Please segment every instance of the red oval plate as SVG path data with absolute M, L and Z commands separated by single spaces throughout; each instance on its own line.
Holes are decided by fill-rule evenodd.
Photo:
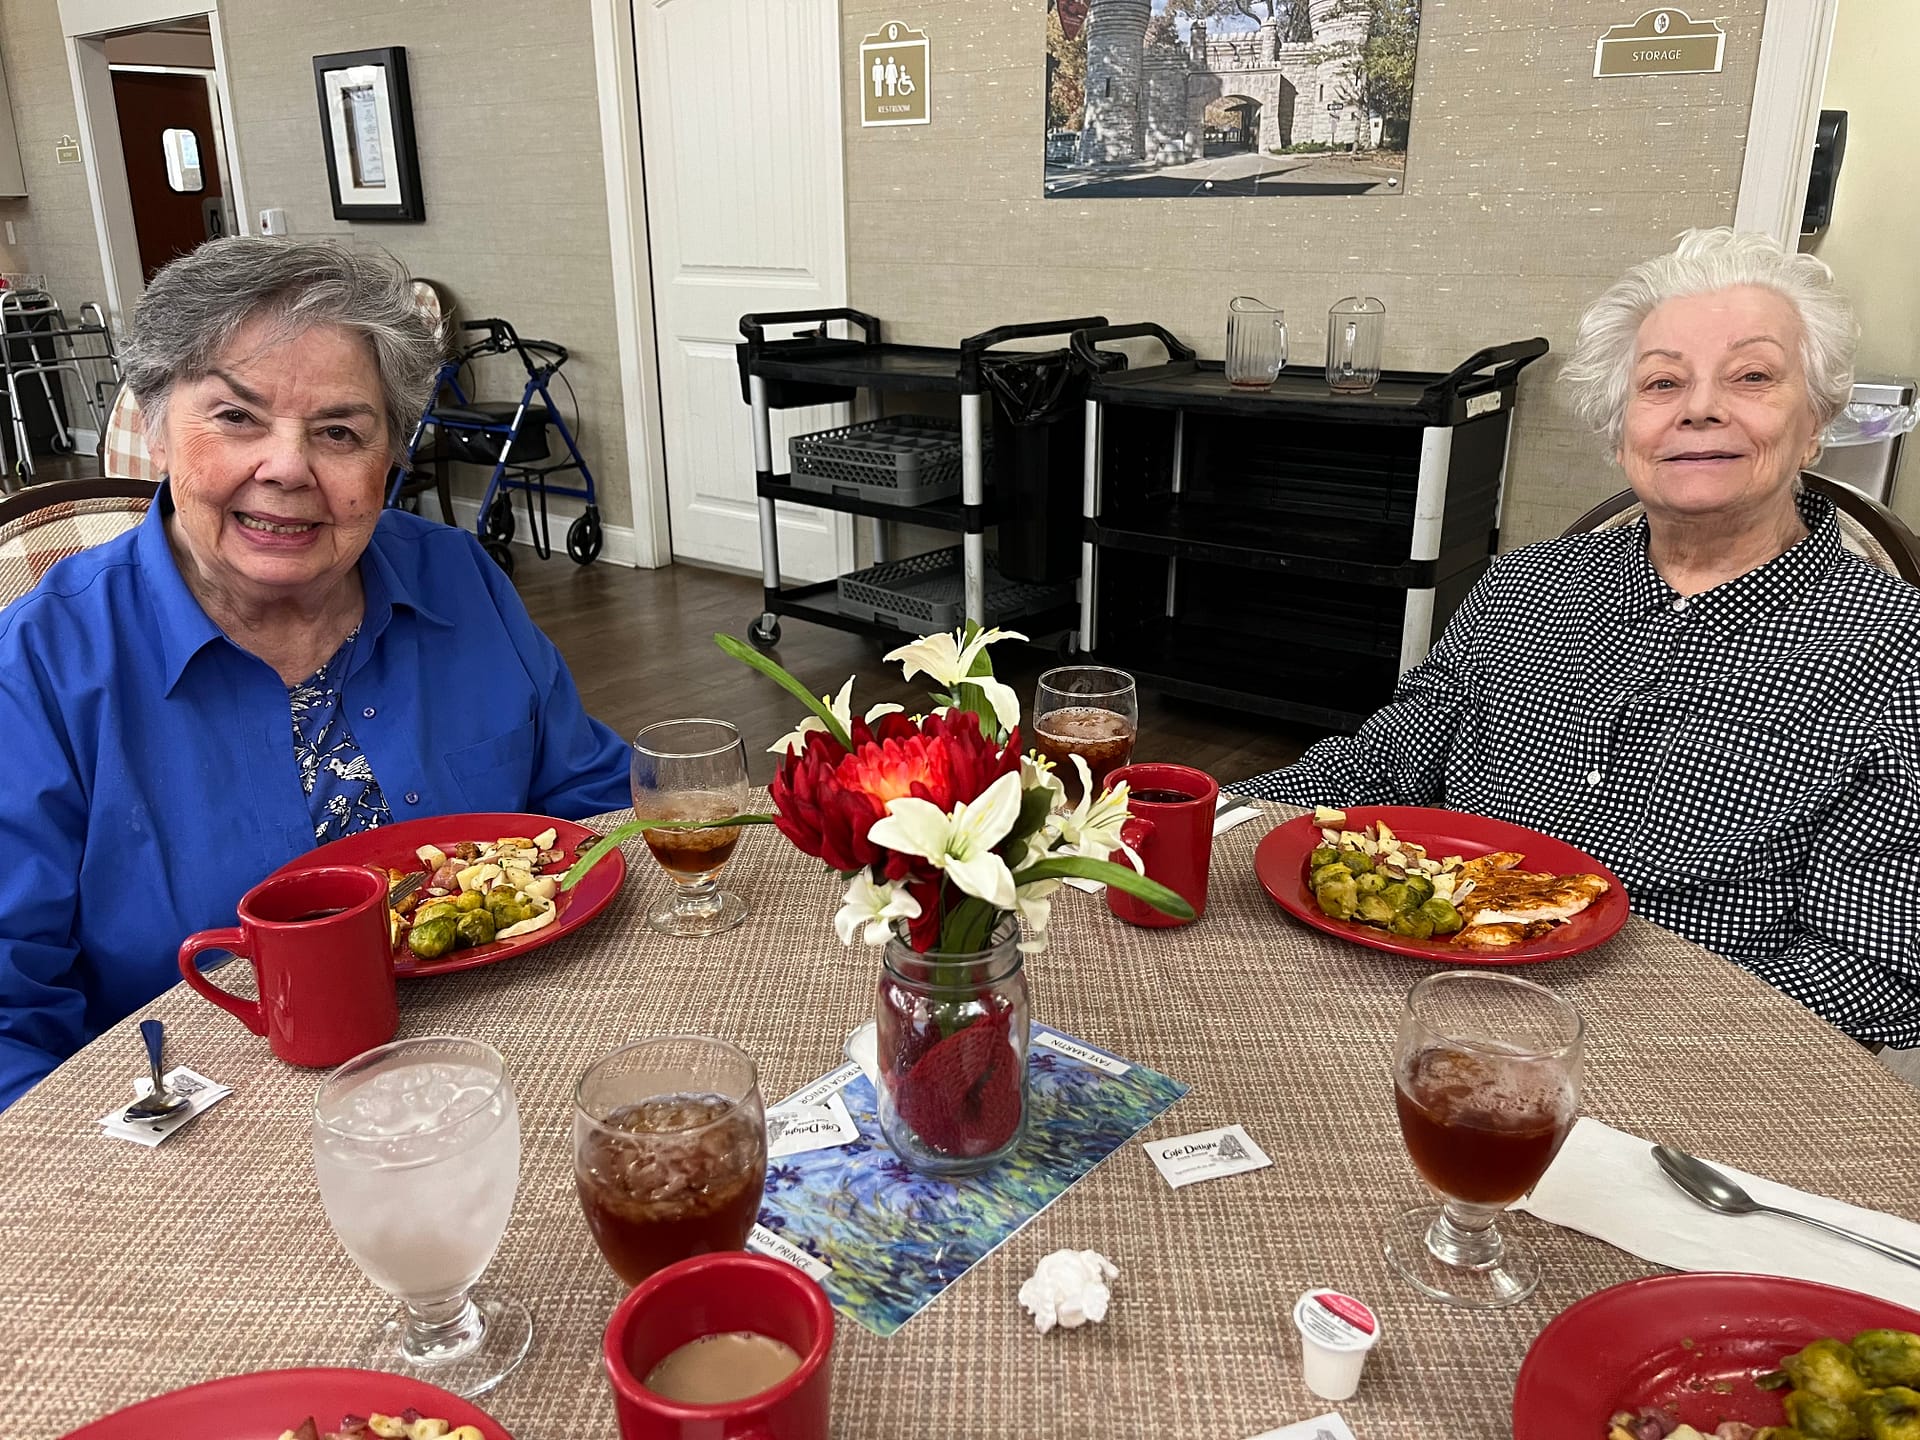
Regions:
M 1384 821 L 1397 837 L 1421 844 L 1434 859 L 1458 854 L 1469 859 L 1503 850 L 1524 854 L 1523 868 L 1565 874 L 1592 873 L 1606 879 L 1611 887 L 1602 898 L 1537 941 L 1510 948 L 1482 948 L 1396 936 L 1377 927 L 1334 919 L 1320 911 L 1309 886 L 1308 858 L 1323 837 L 1309 814 L 1283 823 L 1263 838 L 1255 853 L 1255 871 L 1264 889 L 1282 909 L 1311 927 L 1357 944 L 1414 959 L 1484 967 L 1537 963 L 1576 954 L 1599 945 L 1617 933 L 1630 913 L 1625 888 L 1613 873 L 1589 855 L 1558 839 L 1508 822 L 1437 808 L 1359 805 L 1347 808 L 1348 829 L 1359 830 L 1376 820 Z
M 551 826 L 568 865 L 601 836 L 578 823 L 558 818 L 510 812 L 480 812 L 412 820 L 356 833 L 301 855 L 273 872 L 276 877 L 320 865 L 349 864 L 415 870 L 420 868 L 415 850 L 430 843 L 440 848 L 462 841 L 489 841 L 509 836 L 534 836 Z M 624 854 L 617 848 L 591 870 L 573 890 L 556 894 L 557 918 L 545 928 L 514 939 L 456 951 L 449 959 L 422 963 L 403 952 L 395 957 L 395 975 L 401 978 L 448 974 L 480 967 L 535 950 L 583 926 L 608 906 L 624 881 L 627 869 Z
M 428 1383 L 398 1375 L 344 1368 L 309 1368 L 266 1371 L 214 1380 L 164 1394 L 123 1409 L 70 1433 L 64 1440 L 150 1440 L 162 1436 L 215 1440 L 271 1440 L 312 1416 L 323 1431 L 349 1414 L 397 1414 L 410 1406 L 427 1416 L 445 1419 L 453 1426 L 472 1425 L 488 1440 L 513 1440 L 507 1431 L 471 1403 Z
M 1621 1284 L 1588 1296 L 1557 1316 L 1533 1341 L 1517 1377 L 1512 1415 L 1515 1440 L 1604 1440 L 1608 1419 L 1618 1411 L 1658 1405 L 1706 1434 L 1725 1419 L 1758 1426 L 1783 1424 L 1782 1392 L 1761 1390 L 1752 1382 L 1813 1340 L 1830 1336 L 1848 1340 L 1862 1329 L 1886 1327 L 1920 1331 L 1920 1312 L 1848 1290 L 1802 1280 L 1736 1274 L 1698 1273 L 1657 1276 Z

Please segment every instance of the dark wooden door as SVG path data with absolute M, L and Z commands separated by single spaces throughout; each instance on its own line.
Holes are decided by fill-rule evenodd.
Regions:
M 208 212 L 221 216 L 223 192 L 206 81 L 199 75 L 114 71 L 114 94 L 143 271 L 149 280 L 160 267 L 209 238 Z M 197 167 L 177 164 L 170 178 L 168 131 L 188 131 L 193 138 L 191 147 L 179 140 L 174 153 L 197 159 Z

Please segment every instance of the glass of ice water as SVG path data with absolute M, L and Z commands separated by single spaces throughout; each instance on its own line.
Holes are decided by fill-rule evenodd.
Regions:
M 312 1131 L 319 1190 L 330 1224 L 349 1255 L 375 1285 L 404 1302 L 402 1308 L 365 1337 L 352 1363 L 418 1378 L 468 1397 L 495 1386 L 529 1351 L 533 1322 L 525 1305 L 512 1297 L 473 1290 L 503 1237 L 516 1196 L 521 1130 L 514 1092 L 498 1051 L 481 1042 L 449 1035 L 399 1041 L 368 1051 L 331 1072 L 318 1089 Z

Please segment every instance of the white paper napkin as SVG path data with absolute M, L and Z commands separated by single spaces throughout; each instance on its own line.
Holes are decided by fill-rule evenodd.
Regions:
M 1222 794 L 1216 799 L 1216 814 L 1212 830 L 1213 837 L 1217 838 L 1241 824 L 1260 817 L 1261 812 L 1257 808 L 1241 805 L 1236 808 L 1227 808 L 1235 803 L 1233 797 Z M 1063 882 L 1069 886 L 1090 893 L 1099 893 L 1105 889 L 1104 883 L 1077 877 L 1069 877 Z
M 1515 1206 L 1549 1222 L 1585 1233 L 1655 1263 L 1685 1271 L 1724 1271 L 1805 1279 L 1868 1293 L 1901 1305 L 1920 1308 L 1920 1270 L 1879 1256 L 1866 1249 L 1793 1220 L 1767 1215 L 1729 1216 L 1716 1213 L 1689 1198 L 1669 1181 L 1653 1159 L 1651 1142 L 1583 1116 L 1534 1192 Z M 1793 1189 L 1702 1156 L 1725 1171 L 1759 1202 L 1801 1211 L 1902 1248 L 1920 1253 L 1920 1223 Z

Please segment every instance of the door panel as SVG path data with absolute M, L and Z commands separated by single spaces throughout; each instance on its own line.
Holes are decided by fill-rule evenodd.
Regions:
M 838 0 L 635 0 L 643 150 L 674 556 L 758 570 L 760 553 L 749 413 L 743 402 L 733 349 L 742 313 L 843 306 L 846 299 L 840 133 Z M 849 527 L 832 512 L 782 505 L 779 536 L 783 574 L 802 579 L 825 578 L 841 570 Z M 775 469 L 786 470 L 786 437 L 845 423 L 845 406 L 774 413 Z
M 217 213 L 223 192 L 206 79 L 198 75 L 115 70 L 111 77 L 143 272 L 148 281 L 160 267 L 209 238 L 206 200 L 214 200 Z M 186 130 L 194 139 L 188 153 L 198 161 L 198 188 L 192 188 L 193 174 L 181 176 L 190 187 L 182 192 L 170 184 L 164 135 L 171 130 Z

